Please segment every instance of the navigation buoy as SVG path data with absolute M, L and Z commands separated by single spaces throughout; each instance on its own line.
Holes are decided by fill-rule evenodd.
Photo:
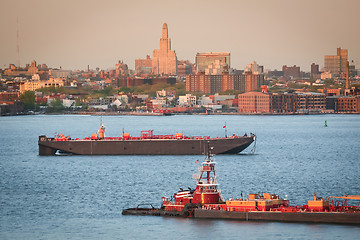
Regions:
M 326 119 L 325 122 L 324 127 L 328 127 Z

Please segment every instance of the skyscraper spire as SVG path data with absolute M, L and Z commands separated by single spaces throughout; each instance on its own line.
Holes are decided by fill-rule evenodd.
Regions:
M 167 39 L 168 37 L 168 30 L 167 23 L 165 23 L 163 24 L 162 33 L 162 37 L 163 39 Z

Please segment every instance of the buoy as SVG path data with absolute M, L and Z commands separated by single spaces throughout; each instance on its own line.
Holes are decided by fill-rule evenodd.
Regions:
M 324 127 L 328 127 L 327 122 L 327 120 L 325 120 L 325 122 Z

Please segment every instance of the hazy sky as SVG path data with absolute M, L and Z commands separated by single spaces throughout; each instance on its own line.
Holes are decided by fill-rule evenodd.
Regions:
M 349 50 L 349 59 L 360 62 L 360 0 L 215 0 L 173 0 L 56 0 L 0 0 L 0 25 L 1 29 L 0 40 L 0 68 L 6 67 L 11 63 L 17 64 L 17 17 L 19 18 L 20 46 L 20 62 L 22 66 L 34 59 L 39 64 L 44 63 L 53 68 L 62 66 L 63 69 L 86 69 L 88 64 L 93 70 L 97 67 L 104 69 L 113 68 L 118 60 L 122 60 L 133 69 L 135 59 L 151 55 L 153 50 L 158 48 L 163 23 L 167 22 L 173 50 L 175 50 L 179 60 L 189 60 L 194 63 L 196 52 L 217 51 L 231 51 L 231 67 L 241 69 L 254 60 L 268 69 L 281 69 L 283 65 L 298 65 L 303 70 L 308 71 L 312 62 L 324 66 L 324 55 L 336 55 L 336 48 L 341 47 Z

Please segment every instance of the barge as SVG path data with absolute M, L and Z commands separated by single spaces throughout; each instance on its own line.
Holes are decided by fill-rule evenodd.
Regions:
M 82 139 L 77 138 L 73 139 L 67 136 L 59 134 L 50 138 L 44 135 L 39 136 L 38 144 L 39 148 L 39 155 L 43 156 L 50 155 L 56 155 L 56 153 L 82 155 L 201 155 L 206 154 L 207 148 L 207 143 L 216 148 L 215 154 L 237 154 L 241 152 L 254 142 L 256 138 L 254 134 L 239 136 L 234 134 L 230 136 L 223 137 L 197 136 L 188 137 L 179 132 L 173 135 L 155 135 L 152 130 L 141 131 L 140 137 L 134 137 L 127 133 L 123 133 L 121 137 L 105 137 L 105 128 L 103 124 L 97 134 L 93 134 L 89 137 Z
M 346 224 L 360 225 L 360 205 L 348 205 L 347 200 L 356 200 L 360 201 L 360 195 L 350 195 L 338 197 L 334 196 L 327 198 L 321 198 L 314 194 L 313 199 L 309 200 L 306 205 L 296 206 L 291 206 L 289 202 L 286 198 L 281 198 L 277 195 L 268 193 L 256 194 L 252 194 L 236 199 L 230 199 L 225 201 L 218 186 L 215 171 L 215 163 L 210 152 L 207 157 L 203 162 L 198 174 L 196 178 L 197 184 L 195 189 L 181 189 L 170 198 L 166 197 L 162 197 L 162 204 L 160 208 L 154 208 L 153 206 L 146 208 L 139 205 L 135 208 L 123 209 L 122 215 L 143 215 L 158 216 L 183 217 L 209 219 L 227 219 L 249 221 L 267 221 L 290 222 L 317 223 Z M 342 202 L 338 200 L 342 198 Z

